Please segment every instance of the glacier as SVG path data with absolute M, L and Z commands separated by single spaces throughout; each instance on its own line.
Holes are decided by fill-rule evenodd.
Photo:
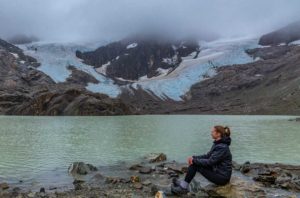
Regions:
M 117 97 L 121 92 L 120 87 L 114 83 L 114 81 L 97 72 L 92 66 L 83 63 L 81 59 L 77 58 L 75 54 L 76 50 L 85 51 L 91 51 L 95 48 L 87 45 L 81 45 L 70 43 L 55 43 L 39 42 L 23 45 L 18 46 L 25 51 L 24 53 L 37 59 L 41 64 L 37 69 L 43 72 L 52 78 L 56 83 L 60 82 L 64 82 L 70 76 L 71 72 L 66 68 L 70 65 L 74 66 L 76 69 L 81 70 L 91 75 L 97 79 L 100 82 L 96 84 L 90 83 L 88 84 L 87 89 L 93 92 L 97 92 L 109 95 L 111 97 Z
M 91 51 L 96 49 L 96 45 L 67 43 L 36 42 L 31 44 L 20 45 L 19 47 L 24 50 L 24 53 L 37 59 L 42 64 L 37 69 L 48 75 L 56 82 L 64 82 L 72 73 L 66 68 L 71 65 L 95 77 L 100 82 L 96 84 L 90 83 L 86 88 L 91 91 L 106 94 L 114 98 L 118 96 L 123 88 L 128 90 L 141 88 L 150 93 L 162 99 L 170 99 L 178 101 L 183 100 L 183 96 L 189 91 L 191 86 L 198 82 L 214 75 L 217 67 L 228 65 L 243 64 L 256 61 L 245 53 L 246 49 L 259 47 L 257 38 L 240 38 L 238 39 L 222 39 L 209 42 L 199 41 L 200 47 L 200 53 L 196 59 L 194 53 L 184 58 L 180 65 L 170 72 L 165 71 L 161 71 L 161 75 L 151 78 L 143 77 L 136 81 L 130 82 L 130 84 L 120 86 L 115 83 L 113 79 L 105 76 L 105 69 L 96 69 L 92 66 L 83 63 L 81 59 L 77 58 L 75 54 L 76 50 L 85 51 Z M 100 43 L 97 47 L 100 47 Z

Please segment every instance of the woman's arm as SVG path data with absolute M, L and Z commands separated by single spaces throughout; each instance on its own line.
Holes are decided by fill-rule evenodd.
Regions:
M 218 163 L 223 160 L 226 153 L 228 149 L 227 147 L 221 146 L 216 146 L 208 158 L 199 158 L 197 157 L 193 158 L 193 164 L 194 164 L 207 167 L 213 166 L 213 165 Z
M 210 154 L 210 152 L 206 153 L 208 154 L 205 154 L 197 156 L 192 156 L 193 158 L 200 159 L 208 159 Z

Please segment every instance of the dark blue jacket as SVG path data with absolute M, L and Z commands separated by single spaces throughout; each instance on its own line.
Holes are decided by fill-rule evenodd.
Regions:
M 193 164 L 213 169 L 213 171 L 225 177 L 226 178 L 230 179 L 232 172 L 232 155 L 229 147 L 231 143 L 231 138 L 229 137 L 226 137 L 214 142 L 213 146 L 212 146 L 210 151 L 206 154 L 198 156 L 193 156 Z

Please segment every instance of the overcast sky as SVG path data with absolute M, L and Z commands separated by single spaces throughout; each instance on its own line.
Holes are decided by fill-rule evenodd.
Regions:
M 16 34 L 21 34 L 34 35 L 43 40 L 77 41 L 82 40 L 86 41 L 101 40 L 112 40 L 119 39 L 133 33 L 148 32 L 160 32 L 166 35 L 175 36 L 181 36 L 200 35 L 204 33 L 215 33 L 223 37 L 236 36 L 248 36 L 261 34 L 300 19 L 300 0 L 0 0 L 0 37 L 6 38 Z

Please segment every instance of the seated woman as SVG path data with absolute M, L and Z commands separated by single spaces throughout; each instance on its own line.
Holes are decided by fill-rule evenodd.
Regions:
M 174 178 L 171 188 L 172 193 L 179 195 L 187 194 L 189 192 L 188 188 L 189 184 L 192 180 L 196 174 L 196 172 L 200 172 L 204 177 L 213 183 L 219 185 L 223 185 L 227 184 L 230 180 L 232 172 L 232 156 L 229 147 L 231 143 L 230 133 L 231 134 L 229 127 L 218 126 L 214 126 L 211 131 L 211 135 L 214 140 L 213 145 L 208 153 L 203 155 L 190 157 L 188 159 L 188 165 L 189 163 L 188 171 L 183 181 L 180 181 Z

